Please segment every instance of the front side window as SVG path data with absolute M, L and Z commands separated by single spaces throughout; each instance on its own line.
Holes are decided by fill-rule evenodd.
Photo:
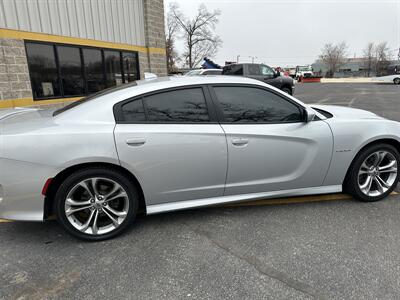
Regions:
M 261 67 L 261 74 L 265 76 L 273 76 L 274 74 L 274 73 L 273 69 L 267 66 L 263 65 Z
M 64 95 L 69 96 L 80 95 L 84 95 L 84 83 L 82 73 L 82 65 L 80 53 L 79 48 L 66 46 L 56 46 L 58 55 L 62 86 Z
M 273 93 L 263 89 L 248 87 L 214 87 L 214 90 L 224 117 L 225 122 L 234 123 L 269 123 L 302 122 L 302 114 L 300 110 L 296 105 Z
M 205 122 L 209 121 L 209 117 L 205 99 L 202 88 L 192 88 L 190 89 L 185 89 L 165 92 L 145 97 L 145 104 L 147 108 L 147 117 L 148 121 L 161 122 L 175 122 L 179 123 L 184 122 Z
M 55 97 L 60 96 L 60 91 L 58 74 L 57 70 L 55 54 L 54 50 L 54 46 L 50 45 L 34 43 L 26 43 L 28 65 L 30 74 L 33 93 L 34 98 L 38 98 Z

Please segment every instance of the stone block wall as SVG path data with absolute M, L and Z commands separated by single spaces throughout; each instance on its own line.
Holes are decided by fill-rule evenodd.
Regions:
M 11 39 L 0 39 L 0 100 L 27 98 L 31 98 L 32 94 L 25 48 L 23 40 Z

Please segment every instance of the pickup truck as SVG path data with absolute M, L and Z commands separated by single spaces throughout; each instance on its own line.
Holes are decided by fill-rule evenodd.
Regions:
M 292 78 L 280 75 L 280 72 L 275 71 L 274 69 L 266 65 L 262 64 L 240 63 L 236 64 L 232 64 L 224 66 L 222 71 L 222 75 L 233 75 L 247 77 L 259 80 L 278 88 L 287 93 L 293 96 L 294 90 L 294 81 Z

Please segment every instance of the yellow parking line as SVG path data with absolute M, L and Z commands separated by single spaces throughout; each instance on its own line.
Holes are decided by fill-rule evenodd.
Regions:
M 0 223 L 8 223 L 13 221 L 9 220 L 0 219 Z

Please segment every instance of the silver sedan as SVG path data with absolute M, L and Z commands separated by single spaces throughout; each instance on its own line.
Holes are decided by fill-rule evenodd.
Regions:
M 0 218 L 16 220 L 43 221 L 53 214 L 68 232 L 81 239 L 100 240 L 116 236 L 133 222 L 139 210 L 151 214 L 224 203 L 277 197 L 332 193 L 345 191 L 362 201 L 375 201 L 383 199 L 394 189 L 399 179 L 400 124 L 369 112 L 351 108 L 304 104 L 293 97 L 259 81 L 243 78 L 219 76 L 164 78 L 141 81 L 99 93 L 58 110 L 18 109 L 0 111 Z

